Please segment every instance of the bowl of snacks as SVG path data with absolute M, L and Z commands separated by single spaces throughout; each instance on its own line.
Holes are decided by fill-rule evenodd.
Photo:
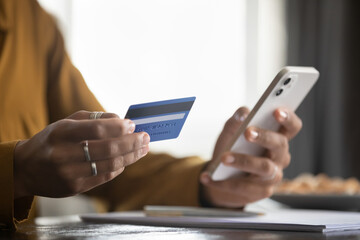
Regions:
M 324 174 L 312 175 L 313 174 L 304 173 L 292 180 L 284 179 L 277 187 L 274 194 L 271 198 L 274 200 L 294 208 L 317 209 L 345 210 L 356 211 L 360 210 L 360 182 L 355 178 L 351 178 L 345 179 L 337 177 L 332 178 Z

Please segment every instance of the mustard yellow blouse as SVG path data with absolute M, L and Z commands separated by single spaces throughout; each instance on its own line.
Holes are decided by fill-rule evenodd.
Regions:
M 50 123 L 63 118 L 79 110 L 98 111 L 103 109 L 86 85 L 81 74 L 72 64 L 64 48 L 64 42 L 55 22 L 39 5 L 36 0 L 0 0 L 0 195 L 0 228 L 15 229 L 15 223 L 27 219 L 34 197 L 13 200 L 13 152 L 18 140 L 29 138 L 44 128 Z M 198 176 L 204 164 L 202 160 L 196 157 L 177 159 L 165 154 L 157 155 L 149 153 L 146 157 L 129 167 L 117 178 L 86 193 L 98 198 L 109 211 L 139 209 L 146 204 L 189 205 L 199 205 L 199 188 Z

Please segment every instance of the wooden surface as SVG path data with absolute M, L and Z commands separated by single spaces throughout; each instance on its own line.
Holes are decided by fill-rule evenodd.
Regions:
M 81 222 L 77 216 L 66 216 L 68 217 L 38 218 L 34 224 L 29 222 L 19 225 L 18 231 L 14 233 L 0 231 L 0 239 L 130 239 L 134 240 L 139 239 L 197 239 L 201 240 L 206 239 L 248 239 L 255 240 L 266 239 L 270 240 L 285 239 L 297 240 L 310 239 L 360 239 L 360 231 L 356 232 L 345 232 L 325 235 L 320 233 L 290 232 L 268 231 L 231 230 L 220 229 L 196 228 L 179 228 L 157 227 L 129 225 L 111 224 L 94 224 Z

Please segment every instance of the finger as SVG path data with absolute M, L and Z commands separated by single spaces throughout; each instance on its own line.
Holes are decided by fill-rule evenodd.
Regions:
M 73 181 L 73 185 L 70 190 L 74 193 L 70 194 L 73 195 L 91 190 L 91 189 L 107 182 L 113 179 L 123 172 L 125 168 L 122 168 L 118 170 L 113 172 L 102 174 L 100 174 L 96 176 L 91 176 L 77 179 Z
M 66 141 L 77 142 L 85 140 L 89 140 L 110 138 L 114 138 L 128 134 L 133 133 L 135 129 L 135 123 L 128 119 L 108 118 L 107 119 L 85 120 L 80 121 L 68 119 L 61 120 L 55 123 L 54 129 L 51 134 L 50 138 L 56 141 L 61 139 Z
M 246 118 L 249 113 L 249 109 L 245 107 L 241 107 L 234 113 L 232 117 L 228 119 L 228 120 L 225 124 L 223 130 L 218 139 L 217 142 L 216 146 L 214 150 L 214 153 L 219 153 L 223 152 L 223 150 L 227 145 L 239 128 Z
M 258 144 L 268 150 L 265 151 L 265 155 L 276 163 L 284 168 L 288 166 L 290 162 L 291 157 L 289 151 L 289 147 L 288 140 L 283 134 L 267 130 L 261 129 L 254 127 L 249 127 L 245 132 L 245 138 L 249 141 Z
M 231 118 L 230 117 L 226 123 L 225 123 L 223 131 L 224 134 L 233 135 L 238 129 L 244 121 L 249 113 L 249 109 L 245 107 L 241 107 L 235 112 Z
M 144 147 L 148 147 L 149 141 L 150 143 L 150 138 L 148 134 L 144 132 L 130 134 L 120 137 L 122 138 L 115 138 L 103 140 L 95 140 L 87 141 L 88 143 L 87 150 L 89 154 L 90 161 L 99 161 L 109 159 L 116 158 L 120 156 L 124 156 L 128 154 L 141 149 Z M 83 162 L 87 161 L 85 154 L 86 154 L 85 141 L 80 143 L 72 143 L 71 146 L 65 145 L 56 149 L 54 153 L 56 160 L 59 164 L 63 164 L 67 162 Z
M 93 176 L 92 164 L 95 164 L 97 175 L 104 175 L 109 174 L 113 172 L 123 171 L 125 167 L 134 163 L 143 157 L 147 154 L 149 150 L 149 146 L 145 146 L 132 152 L 113 158 L 99 161 L 89 162 L 84 161 L 79 163 L 73 164 L 69 167 L 63 172 L 63 176 L 69 179 L 73 179 L 85 177 L 89 177 Z
M 82 110 L 81 110 L 67 117 L 67 119 L 80 120 L 89 120 L 90 118 L 90 116 L 93 112 Z M 119 118 L 119 116 L 117 114 L 108 112 L 99 112 L 103 114 L 101 114 L 100 118 Z
M 200 179 L 201 183 L 205 185 L 208 188 L 212 188 L 212 191 L 217 191 L 218 198 L 219 200 L 218 204 L 229 206 L 229 207 L 243 205 L 261 199 L 271 196 L 273 192 L 273 185 L 269 185 L 259 184 L 259 182 L 249 180 L 247 177 L 240 176 L 221 181 L 213 181 L 207 173 L 205 172 L 201 174 Z
M 124 136 L 120 138 L 116 139 L 98 140 L 88 141 L 88 147 L 90 156 L 92 161 L 97 161 L 105 159 L 113 158 L 119 156 L 123 156 L 127 154 L 148 146 L 150 140 L 150 136 L 145 132 L 139 132 L 141 133 L 136 133 Z
M 269 150 L 267 153 L 268 153 L 268 157 L 277 162 L 282 164 L 282 165 L 286 163 L 282 163 L 284 157 L 287 157 L 289 149 L 288 139 L 282 134 L 275 132 L 267 130 L 254 127 L 249 127 L 245 132 L 245 138 L 250 142 L 255 143 Z
M 277 182 L 281 177 L 279 174 L 278 168 L 276 164 L 268 158 L 262 157 L 252 156 L 243 154 L 225 153 L 222 158 L 222 163 L 225 165 L 236 168 L 244 172 L 253 174 L 259 177 L 260 179 L 268 181 Z
M 298 134 L 302 127 L 302 120 L 292 111 L 288 110 L 284 108 L 279 108 L 274 112 L 274 116 L 277 121 L 282 125 L 279 132 L 286 136 L 289 140 L 296 136 Z

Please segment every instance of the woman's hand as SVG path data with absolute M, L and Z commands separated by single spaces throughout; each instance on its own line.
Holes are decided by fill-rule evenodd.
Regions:
M 91 112 L 81 111 L 70 116 L 66 119 L 60 120 L 48 126 L 43 130 L 28 140 L 20 141 L 15 148 L 14 167 L 14 181 L 15 187 L 14 198 L 36 195 L 48 197 L 64 197 L 74 195 L 91 189 L 112 179 L 121 173 L 125 167 L 135 162 L 148 153 L 150 138 L 146 132 L 134 133 L 135 125 L 131 120 L 125 119 L 120 119 L 117 115 L 110 113 L 103 113 L 100 119 L 89 119 Z M 86 159 L 84 146 L 87 140 L 90 159 Z M 91 163 L 95 162 L 97 170 L 96 176 L 93 176 Z
M 222 154 L 222 164 L 236 168 L 247 174 L 240 174 L 232 178 L 221 181 L 212 181 L 207 171 L 201 174 L 200 180 L 203 185 L 202 190 L 202 197 L 209 205 L 221 207 L 230 207 L 234 208 L 243 207 L 247 204 L 268 197 L 272 195 L 275 185 L 280 182 L 283 176 L 283 169 L 289 165 L 290 161 L 290 157 L 288 141 L 295 136 L 300 130 L 302 126 L 301 119 L 293 112 L 286 109 L 277 109 L 274 113 L 275 119 L 281 124 L 281 128 L 279 132 L 275 132 L 257 128 L 253 126 L 248 127 L 245 133 L 245 138 L 249 141 L 264 147 L 267 150 L 263 156 L 253 156 L 228 152 Z M 227 122 L 216 144 L 213 157 L 222 153 L 225 146 L 226 146 L 249 113 L 248 108 L 239 108 L 236 112 Z

